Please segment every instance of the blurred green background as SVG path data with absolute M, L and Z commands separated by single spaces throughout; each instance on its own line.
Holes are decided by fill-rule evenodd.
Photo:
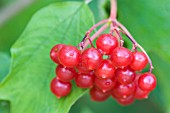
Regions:
M 144 47 L 150 56 L 153 61 L 153 64 L 155 68 L 153 73 L 157 76 L 158 82 L 157 88 L 150 94 L 149 99 L 145 100 L 137 101 L 133 104 L 125 107 L 118 104 L 111 98 L 104 102 L 100 103 L 92 102 L 88 94 L 85 95 L 76 102 L 71 108 L 70 113 L 170 113 L 170 87 L 169 83 L 170 77 L 168 73 L 170 73 L 170 31 L 170 0 L 149 0 L 151 1 L 144 0 L 118 0 L 118 20 L 122 22 L 129 30 L 137 41 Z M 28 23 L 33 14 L 40 9 L 45 6 L 54 2 L 63 1 L 72 1 L 70 0 L 0 0 L 0 82 L 6 76 L 9 71 L 10 62 L 10 48 L 20 35 Z M 95 17 L 95 22 L 99 22 L 98 21 L 108 17 L 110 8 L 110 4 L 108 0 L 93 0 L 88 4 Z M 0 113 L 10 113 L 10 102 L 6 100 L 0 100 Z M 130 46 L 129 43 L 126 43 L 127 46 Z M 76 0 L 79 1 L 84 1 L 82 0 Z

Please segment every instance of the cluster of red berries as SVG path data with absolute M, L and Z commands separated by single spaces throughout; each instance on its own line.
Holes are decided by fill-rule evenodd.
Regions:
M 72 86 L 71 80 L 75 80 L 77 87 L 84 88 L 90 88 L 90 95 L 92 100 L 97 101 L 103 101 L 107 99 L 111 95 L 119 103 L 123 105 L 127 105 L 132 103 L 136 99 L 142 99 L 147 98 L 149 94 L 156 86 L 156 77 L 152 73 L 148 72 L 142 74 L 141 72 L 146 66 L 148 62 L 148 58 L 143 52 L 137 51 L 132 52 L 126 48 L 119 45 L 118 39 L 114 36 L 110 34 L 103 34 L 98 37 L 96 44 L 97 48 L 91 47 L 81 51 L 77 49 L 77 47 L 61 44 L 56 45 L 51 49 L 50 56 L 53 61 L 58 64 L 56 71 L 56 76 L 51 82 L 51 89 L 52 93 L 58 97 L 58 98 L 66 96 L 71 92 Z

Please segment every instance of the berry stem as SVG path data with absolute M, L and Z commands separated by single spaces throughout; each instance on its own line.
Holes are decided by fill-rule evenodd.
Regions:
M 111 20 L 115 20 L 116 19 L 117 11 L 117 1 L 115 0 L 110 0 L 111 7 L 110 16 Z
M 116 20 L 117 10 L 117 1 L 115 0 L 110 0 L 110 8 L 111 6 L 110 15 L 110 22 L 112 20 Z M 110 26 L 110 30 L 112 34 L 113 32 L 113 30 L 112 30 L 114 27 L 116 25 L 112 22 Z
M 127 31 L 126 27 L 116 20 L 115 23 L 124 31 L 126 36 L 131 40 L 134 45 L 134 48 L 139 47 L 140 48 L 142 52 L 145 52 L 143 53 L 147 56 L 150 66 L 150 70 L 148 71 L 152 72 L 153 67 L 152 62 L 150 58 L 142 46 L 136 42 L 136 41 L 132 36 L 128 30 Z
M 102 32 L 108 27 L 108 24 L 107 23 L 101 27 L 90 39 L 92 41 Z M 84 48 L 88 46 L 89 45 L 89 41 L 86 41 L 83 46 Z
M 107 21 L 108 23 L 108 19 L 104 19 L 106 20 L 103 20 L 92 26 L 86 33 L 82 41 L 82 42 L 86 40 L 86 36 L 87 38 L 93 30 L 102 24 L 106 23 Z
M 79 49 L 82 49 L 87 46 L 85 45 L 84 45 L 86 41 L 86 39 L 90 37 L 90 33 L 96 28 L 101 25 L 108 22 L 110 20 L 106 19 L 104 20 L 103 20 L 92 26 L 86 33 L 83 39 L 82 40 L 78 45 L 78 46 L 82 48 Z
M 124 42 L 122 37 L 120 33 L 116 28 L 115 31 L 115 32 L 118 36 L 120 40 L 120 47 L 123 47 Z

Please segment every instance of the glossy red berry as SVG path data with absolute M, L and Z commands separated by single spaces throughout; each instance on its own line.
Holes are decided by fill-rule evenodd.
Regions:
M 66 45 L 63 44 L 58 44 L 56 45 L 51 49 L 50 54 L 51 59 L 56 63 L 59 64 L 58 55 L 58 54 L 61 49 L 62 48 Z
M 117 101 L 118 103 L 124 106 L 126 106 L 132 104 L 134 101 L 134 97 L 135 96 L 131 95 L 125 98 L 118 98 Z
M 99 78 L 103 79 L 112 78 L 114 77 L 115 68 L 113 64 L 110 60 L 105 60 L 107 59 L 103 60 L 102 60 L 100 64 L 96 70 L 95 71 L 95 75 Z
M 94 101 L 101 102 L 106 100 L 106 98 L 107 100 L 110 95 L 110 92 L 105 92 L 105 93 L 98 89 L 99 88 L 94 87 L 90 89 L 90 95 L 92 100 Z
M 51 86 L 50 87 L 53 94 L 56 95 L 57 98 L 60 98 L 66 96 L 71 92 L 71 88 L 72 86 L 70 82 L 63 82 L 55 78 L 51 81 Z
M 143 74 L 139 77 L 138 84 L 139 88 L 145 91 L 149 91 L 153 90 L 156 86 L 156 77 L 151 73 L 148 72 Z
M 94 81 L 94 75 L 90 73 L 89 74 L 85 74 L 79 73 L 81 74 L 77 74 L 75 80 L 77 86 L 81 88 L 89 88 L 93 87 Z
M 99 36 L 96 42 L 96 44 L 97 48 L 101 50 L 103 54 L 106 54 L 107 55 L 111 53 L 113 49 L 116 49 L 114 48 L 118 47 L 118 42 L 117 38 L 113 36 L 110 34 L 103 34 Z
M 148 91 L 144 91 L 142 90 L 138 87 L 137 87 L 134 95 L 135 99 L 139 99 L 139 100 L 143 99 L 147 99 L 150 92 Z
M 120 68 L 116 69 L 115 74 L 115 76 L 118 82 L 120 82 L 120 83 L 125 85 L 128 84 L 132 83 L 135 79 L 136 74 L 135 74 L 134 70 L 133 70 L 128 67 L 127 67 L 123 68 L 124 69 Z
M 75 76 L 76 74 L 76 70 L 73 68 L 68 68 L 61 65 L 58 65 L 56 69 L 56 74 L 59 79 L 60 80 L 64 82 L 68 82 L 72 80 Z
M 106 92 L 107 92 L 113 89 L 116 84 L 116 80 L 115 82 L 114 78 L 104 79 L 100 79 L 96 77 L 95 79 L 95 83 L 96 87 L 98 87 L 101 91 Z
M 136 88 L 136 90 L 134 95 L 135 99 L 141 100 L 142 99 L 147 99 L 150 92 L 151 91 L 145 91 L 140 89 L 138 85 L 138 83 L 139 77 L 143 74 L 137 74 L 134 82 L 135 82 Z
M 111 60 L 116 67 L 120 68 L 128 66 L 132 61 L 132 55 L 131 51 L 126 48 L 122 47 L 117 47 L 119 48 L 114 49 L 111 54 Z
M 130 67 L 134 70 L 138 70 L 139 71 L 145 68 L 148 62 L 148 60 L 145 54 L 142 52 L 136 51 L 138 52 L 134 52 L 132 53 L 133 59 L 130 65 Z
M 100 63 L 100 62 L 102 59 L 102 54 L 96 49 L 92 47 L 93 48 L 89 48 L 84 51 L 83 52 L 81 58 L 81 62 L 87 69 L 92 70 L 96 69 Z
M 119 83 L 118 82 L 114 88 L 113 87 L 113 92 L 112 92 L 115 97 L 120 98 L 125 98 L 130 95 L 134 94 L 136 87 L 134 83 L 129 84 L 125 85 Z
M 82 64 L 84 63 L 80 62 L 79 63 L 76 68 L 77 68 L 78 72 L 79 73 L 83 73 L 87 74 L 91 71 L 86 68 L 88 67 L 84 67 L 86 66 Z
M 76 67 L 78 65 L 80 58 L 80 52 L 76 47 L 72 46 L 65 46 L 59 51 L 59 55 L 58 55 L 60 63 L 64 66 L 69 67 Z

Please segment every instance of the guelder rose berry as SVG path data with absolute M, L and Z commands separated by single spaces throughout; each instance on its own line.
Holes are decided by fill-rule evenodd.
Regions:
M 130 65 L 130 66 L 132 69 L 140 71 L 141 70 L 145 68 L 148 62 L 148 60 L 146 56 L 143 52 L 141 52 L 135 51 L 137 52 L 132 52 L 133 59 Z
M 81 74 L 77 74 L 75 80 L 77 86 L 81 88 L 89 88 L 93 87 L 94 81 L 94 75 L 91 73 L 85 74 L 79 73 Z
M 138 84 L 139 88 L 145 91 L 149 91 L 153 90 L 156 86 L 156 77 L 151 73 L 148 72 L 143 74 L 139 77 L 138 82 Z
M 100 63 L 100 62 L 102 59 L 102 54 L 99 52 L 100 51 L 92 47 L 90 48 L 89 48 L 84 51 L 83 52 L 81 56 L 81 61 L 82 65 L 86 67 L 87 69 L 92 70 L 96 69 Z
M 51 49 L 50 54 L 51 59 L 56 63 L 59 64 L 59 60 L 58 57 L 59 51 L 66 45 L 62 44 L 58 44 L 56 45 Z
M 118 82 L 114 88 L 113 87 L 113 92 L 111 93 L 115 93 L 113 95 L 118 98 L 126 98 L 126 97 L 131 95 L 134 94 L 136 87 L 134 83 L 129 84 L 125 85 L 119 83 Z
M 64 46 L 59 52 L 58 56 L 59 58 L 60 63 L 64 66 L 69 67 L 76 67 L 78 65 L 80 58 L 80 52 L 76 47 L 72 46 Z
M 116 49 L 114 48 L 118 47 L 118 41 L 116 37 L 115 37 L 111 34 L 103 34 L 99 36 L 96 42 L 96 44 L 97 48 L 101 50 L 103 54 L 107 54 L 107 55 L 111 53 L 113 49 Z
M 120 68 L 116 69 L 115 74 L 115 76 L 118 82 L 120 82 L 120 83 L 125 85 L 128 84 L 132 83 L 135 79 L 136 75 L 134 71 L 135 70 L 130 69 L 132 68 L 126 67 L 122 69 Z
M 103 79 L 112 78 L 114 77 L 115 68 L 113 64 L 110 60 L 102 60 L 98 67 L 95 71 L 95 75 L 99 78 Z
M 76 70 L 73 68 L 68 68 L 61 65 L 58 65 L 56 69 L 56 72 L 57 78 L 61 80 L 61 81 L 68 82 L 72 80 L 75 76 L 76 74 Z
M 147 99 L 150 92 L 148 91 L 144 91 L 142 90 L 137 86 L 136 90 L 134 95 L 135 99 L 141 100 L 142 99 Z
M 94 87 L 90 89 L 90 95 L 92 100 L 94 101 L 101 102 L 107 100 L 110 95 L 110 92 L 103 92 L 97 88 L 95 87 Z
M 51 89 L 51 90 L 54 95 L 56 95 L 57 98 L 60 98 L 66 96 L 71 92 L 71 88 L 72 86 L 70 82 L 63 82 L 55 78 L 51 81 L 51 87 L 50 85 Z
M 126 48 L 122 47 L 118 47 L 112 51 L 111 56 L 111 60 L 116 67 L 121 68 L 128 66 L 132 61 L 132 55 L 131 51 Z
M 96 77 L 95 79 L 95 83 L 96 87 L 98 87 L 101 91 L 105 92 L 110 91 L 113 89 L 116 84 L 116 82 L 114 78 L 104 79 L 100 79 Z
M 84 63 L 80 62 L 79 63 L 76 68 L 77 68 L 79 74 L 80 73 L 89 73 L 91 71 L 88 69 L 87 68 L 85 65 L 82 64 Z
M 124 106 L 127 105 L 132 104 L 134 101 L 134 96 L 132 95 L 129 96 L 124 98 L 120 98 L 116 99 L 118 103 Z

